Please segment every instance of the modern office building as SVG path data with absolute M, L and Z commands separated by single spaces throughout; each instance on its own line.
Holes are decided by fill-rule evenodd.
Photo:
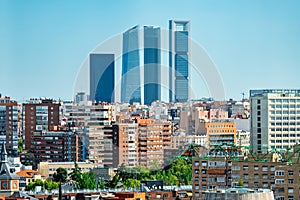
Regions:
M 19 115 L 19 107 L 17 102 L 11 100 L 10 97 L 1 97 L 1 94 L 0 96 L 0 144 L 5 142 L 6 146 L 6 149 L 8 153 L 9 156 L 14 156 L 14 157 L 18 155 L 18 136 L 20 131 L 18 122 L 19 120 L 18 113 Z
M 25 137 L 25 149 L 29 151 L 31 147 L 31 143 L 32 135 L 35 132 L 40 132 L 52 130 L 54 127 L 60 125 L 60 103 L 56 102 L 55 102 L 51 99 L 32 99 L 27 102 L 23 104 L 23 118 Z
M 140 70 L 140 41 L 139 26 L 136 26 L 123 33 L 122 60 L 122 66 L 121 89 L 121 101 L 129 103 L 137 102 L 141 103 L 141 80 L 140 75 L 141 77 Z
M 250 90 L 251 116 L 251 133 L 250 140 L 251 146 L 254 151 L 261 152 L 265 152 L 271 149 L 285 149 L 290 148 L 297 143 L 299 143 L 300 133 L 300 90 L 280 89 L 269 89 L 267 90 Z
M 91 101 L 102 102 L 107 102 L 109 103 L 114 102 L 114 89 L 115 73 L 114 54 L 96 54 L 92 53 L 94 54 L 90 54 L 90 99 Z
M 190 99 L 190 93 L 191 73 L 189 61 L 190 61 L 190 21 L 180 21 L 170 20 L 169 23 L 169 98 L 170 102 L 185 102 Z
M 155 28 L 151 26 L 144 26 L 144 104 L 151 105 L 152 102 L 157 100 L 161 100 L 161 51 L 160 28 Z

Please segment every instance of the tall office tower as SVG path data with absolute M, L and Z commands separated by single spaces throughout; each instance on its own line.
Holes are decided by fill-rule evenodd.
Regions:
M 189 63 L 190 57 L 190 21 L 178 21 L 170 20 L 169 23 L 169 98 L 170 102 L 183 102 L 187 101 L 190 97 L 190 67 Z
M 17 102 L 11 100 L 10 97 L 1 97 L 1 93 L 0 96 L 0 144 L 5 142 L 8 155 L 13 156 L 17 156 L 18 154 L 18 136 L 19 130 L 18 119 L 19 107 Z
M 161 44 L 160 37 L 160 28 L 155 28 L 151 26 L 144 26 L 144 104 L 152 105 L 151 104 L 152 102 L 156 100 L 161 100 L 161 59 L 160 42 Z
M 122 75 L 121 79 L 122 83 L 121 88 L 121 102 L 127 102 L 131 103 L 136 102 L 141 102 L 141 90 L 140 69 L 140 65 L 139 42 L 139 28 L 140 27 L 136 26 L 123 33 L 123 46 L 122 51 L 123 49 L 122 58 Z
M 60 103 L 55 102 L 51 99 L 42 99 L 44 100 L 37 99 L 33 99 L 23 104 L 23 115 L 24 119 L 23 119 L 25 134 L 25 149 L 29 151 L 31 147 L 31 138 L 33 133 L 36 132 L 41 132 L 51 130 L 56 126 L 60 125 L 59 116 Z
M 102 102 L 107 102 L 109 103 L 114 102 L 114 78 L 115 74 L 114 54 L 90 54 L 90 99 L 91 101 Z
M 293 147 L 297 143 L 299 143 L 300 135 L 300 90 L 270 89 L 268 90 L 250 90 L 251 119 L 251 128 L 250 143 L 254 151 L 261 152 L 265 152 L 271 149 L 284 149 Z

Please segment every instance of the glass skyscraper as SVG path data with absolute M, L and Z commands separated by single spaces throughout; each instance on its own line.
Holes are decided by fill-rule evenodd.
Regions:
M 90 54 L 89 60 L 90 64 L 90 100 L 100 102 L 106 102 L 110 103 L 114 102 L 114 83 L 115 71 L 114 54 Z
M 123 33 L 123 48 L 122 61 L 121 94 L 121 102 L 127 102 L 131 103 L 136 102 L 141 102 L 141 92 L 140 69 L 140 65 L 139 42 L 139 28 L 140 27 L 136 26 Z
M 155 28 L 151 26 L 145 26 L 144 29 L 144 104 L 146 104 L 150 105 L 153 101 L 157 100 L 161 100 L 161 58 L 160 41 L 160 28 Z
M 189 100 L 190 96 L 190 67 L 189 63 L 190 51 L 190 21 L 178 21 L 170 20 L 169 23 L 169 102 L 184 102 Z

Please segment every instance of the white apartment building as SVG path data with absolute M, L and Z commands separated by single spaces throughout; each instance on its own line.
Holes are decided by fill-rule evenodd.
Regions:
M 250 90 L 251 116 L 251 136 L 250 143 L 254 151 L 261 152 L 265 152 L 269 149 L 273 149 L 275 148 L 279 150 L 290 148 L 292 148 L 294 144 L 298 143 L 300 138 L 300 90 L 280 89 L 271 89 L 269 90 Z

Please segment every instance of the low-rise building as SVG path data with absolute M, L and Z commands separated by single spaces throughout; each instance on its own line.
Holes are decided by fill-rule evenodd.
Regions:
M 39 173 L 44 175 L 45 177 L 45 179 L 52 178 L 54 173 L 55 173 L 58 168 L 63 168 L 67 170 L 68 174 L 72 172 L 72 171 L 75 167 L 75 163 L 73 162 L 40 162 L 38 165 L 38 171 Z M 93 163 L 89 162 L 77 162 L 78 166 L 81 170 L 84 174 L 84 172 L 89 172 L 92 168 L 93 170 L 94 166 Z
M 22 170 L 22 171 L 15 173 L 20 177 L 19 184 L 19 188 L 24 191 L 27 184 L 28 185 L 30 183 L 37 182 L 35 181 L 40 180 L 44 181 L 45 180 L 45 176 L 39 173 L 38 171 L 34 170 Z

